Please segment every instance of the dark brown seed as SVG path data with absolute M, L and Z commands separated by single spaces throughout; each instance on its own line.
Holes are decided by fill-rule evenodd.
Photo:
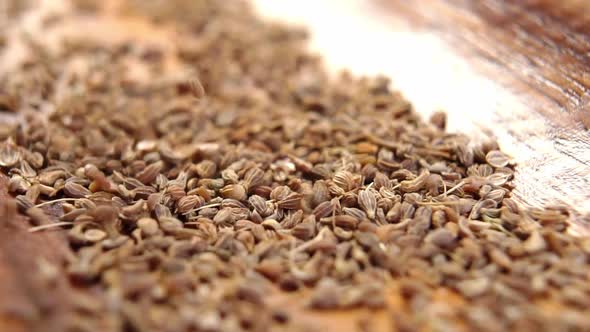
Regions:
M 308 240 L 314 236 L 316 232 L 315 223 L 311 222 L 305 222 L 305 221 L 299 224 L 298 224 L 291 230 L 291 234 L 296 237 L 302 240 Z
M 144 184 L 150 184 L 154 181 L 155 181 L 158 175 L 162 170 L 163 166 L 164 166 L 162 161 L 158 161 L 145 167 L 143 170 L 136 175 L 137 180 Z
M 337 216 L 325 218 L 328 223 L 333 223 L 333 224 L 346 230 L 351 230 L 356 229 L 356 227 L 360 221 L 356 218 L 352 216 L 346 215 L 337 215 Z
M 332 202 L 330 201 L 325 201 L 317 206 L 313 211 L 313 214 L 317 220 L 321 219 L 335 213 L 335 208 Z
M 118 217 L 118 213 L 116 209 L 110 206 L 102 205 L 96 208 L 93 212 L 94 219 L 101 222 L 106 223 L 110 223 L 116 221 Z
M 426 242 L 432 243 L 442 248 L 451 248 L 455 243 L 455 239 L 456 239 L 455 235 L 448 230 L 444 228 L 440 228 L 430 232 L 425 239 Z
M 433 125 L 439 129 L 443 130 L 446 128 L 447 118 L 446 113 L 439 111 L 433 113 L 430 117 L 430 121 Z

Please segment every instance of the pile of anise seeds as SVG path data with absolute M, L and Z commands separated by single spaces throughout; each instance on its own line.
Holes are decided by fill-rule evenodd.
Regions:
M 0 168 L 9 177 L 8 190 L 16 199 L 20 213 L 27 215 L 33 224 L 31 232 L 63 232 L 73 253 L 62 266 L 45 267 L 47 278 L 64 278 L 71 286 L 71 305 L 62 319 L 63 331 L 306 331 L 314 328 L 291 318 L 288 311 L 267 301 L 275 292 L 308 292 L 306 307 L 316 311 L 357 307 L 386 311 L 397 331 L 463 331 L 590 331 L 590 240 L 567 234 L 569 213 L 564 209 L 522 209 L 510 197 L 514 167 L 495 142 L 476 144 L 463 135 L 445 133 L 445 114 L 437 113 L 426 123 L 398 93 L 390 90 L 387 79 L 328 75 L 318 58 L 305 51 L 306 32 L 261 21 L 243 1 L 190 0 L 158 1 L 127 0 L 124 13 L 144 17 L 160 25 L 171 24 L 187 37 L 172 57 L 195 75 L 175 80 L 156 79 L 165 68 L 163 51 L 131 40 L 113 45 L 80 39 L 64 41 L 56 54 L 31 41 L 32 57 L 13 73 L 0 76 L 0 110 L 17 114 L 23 121 L 0 124 Z M 145 65 L 154 79 L 143 82 L 128 81 L 123 74 L 132 61 Z M 385 290 L 395 287 L 404 301 L 404 310 L 390 310 Z M 456 293 L 463 304 L 446 305 L 434 296 L 443 288 Z M 84 0 L 84 15 L 98 15 L 93 8 Z M 72 70 L 74 62 L 85 70 Z

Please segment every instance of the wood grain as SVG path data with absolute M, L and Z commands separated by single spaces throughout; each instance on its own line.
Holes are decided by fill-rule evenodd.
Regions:
M 416 31 L 427 31 L 441 37 L 444 42 L 479 74 L 497 82 L 525 107 L 521 113 L 507 107 L 500 107 L 495 111 L 496 121 L 482 125 L 499 137 L 510 135 L 511 139 L 500 140 L 513 152 L 519 163 L 515 194 L 524 202 L 533 205 L 545 205 L 554 202 L 561 202 L 584 214 L 590 212 L 590 94 L 590 4 L 586 1 L 552 1 L 548 0 L 504 1 L 499 0 L 471 1 L 422 0 L 409 2 L 389 0 L 379 0 L 380 5 L 388 8 L 387 13 L 394 19 L 402 19 Z M 534 126 L 535 121 L 542 122 L 543 126 Z M 584 221 L 580 220 L 580 225 L 587 227 Z
M 47 280 L 43 278 L 40 272 L 41 264 L 50 264 L 58 268 L 63 265 L 63 260 L 69 250 L 62 231 L 33 234 L 26 231 L 30 226 L 28 218 L 16 212 L 16 201 L 7 194 L 7 177 L 0 172 L 0 323 L 0 331 L 49 331 L 58 326 L 61 312 L 68 306 L 67 291 L 68 287 L 64 280 L 56 280 L 49 285 Z
M 312 48 L 324 56 L 328 65 L 335 70 L 346 69 L 361 74 L 383 74 L 392 78 L 395 87 L 404 93 L 424 116 L 440 108 L 449 114 L 450 130 L 469 133 L 475 139 L 497 138 L 503 149 L 512 155 L 518 164 L 515 195 L 523 204 L 537 206 L 565 204 L 582 216 L 590 211 L 590 136 L 587 128 L 590 117 L 588 90 L 590 73 L 589 4 L 584 1 L 518 1 L 496 0 L 475 1 L 431 0 L 404 1 L 400 0 L 346 1 L 299 1 L 295 4 L 265 0 L 256 0 L 263 15 L 309 26 L 312 32 Z M 586 234 L 586 227 L 580 227 L 575 231 Z M 586 223 L 580 217 L 577 225 L 582 226 Z

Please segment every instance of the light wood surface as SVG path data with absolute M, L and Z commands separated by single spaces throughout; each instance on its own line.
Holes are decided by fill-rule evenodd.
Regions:
M 260 13 L 271 19 L 284 20 L 310 27 L 312 34 L 312 49 L 323 55 L 328 66 L 333 70 L 347 69 L 359 74 L 383 74 L 392 78 L 394 86 L 405 94 L 424 117 L 440 108 L 448 113 L 450 129 L 469 133 L 476 139 L 497 138 L 502 149 L 509 153 L 519 165 L 514 196 L 527 205 L 540 206 L 562 203 L 582 215 L 590 213 L 590 94 L 590 3 L 583 1 L 517 1 L 495 0 L 476 1 L 430 0 L 404 1 L 399 0 L 347 1 L 328 0 L 322 1 L 304 0 L 296 2 L 264 0 L 256 0 Z M 578 225 L 586 224 L 580 216 Z M 576 230 L 586 234 L 583 226 Z
M 253 0 L 258 11 L 267 18 L 301 24 L 308 27 L 312 34 L 311 49 L 323 55 L 330 70 L 346 69 L 359 74 L 383 74 L 391 77 L 396 88 L 401 90 L 425 116 L 441 108 L 449 113 L 450 129 L 466 131 L 478 140 L 493 136 L 499 140 L 502 148 L 513 156 L 519 166 L 515 194 L 524 204 L 542 205 L 557 201 L 566 204 L 577 213 L 576 233 L 587 234 L 583 216 L 590 211 L 590 138 L 587 128 L 590 99 L 587 90 L 590 85 L 590 44 L 587 21 L 590 14 L 583 1 L 521 1 L 491 0 L 483 1 L 421 0 L 413 1 L 391 0 L 303 0 L 295 1 Z M 61 231 L 32 235 L 26 232 L 27 218 L 1 214 L 0 222 L 0 331 L 46 330 L 47 326 L 26 325 L 25 321 L 34 321 L 36 308 L 42 298 L 34 275 L 42 261 L 59 262 L 66 253 L 60 242 Z M 117 15 L 116 1 L 108 1 L 103 16 L 94 19 L 72 17 L 53 29 L 43 31 L 43 41 L 50 44 L 61 36 L 73 34 L 108 41 L 132 38 L 143 43 L 156 43 L 172 54 L 178 37 L 172 26 L 154 26 L 139 18 Z M 343 331 L 359 331 L 367 321 L 371 331 L 391 331 L 391 313 L 403 311 L 404 305 L 394 284 L 388 290 L 388 308 L 377 312 L 361 310 L 312 313 L 305 308 L 306 293 L 286 294 L 277 292 L 268 299 L 273 303 L 286 307 L 295 319 L 308 322 L 321 328 Z M 17 42 L 23 32 L 39 33 L 44 16 L 69 10 L 58 1 L 47 0 L 38 2 L 36 10 L 28 14 L 7 33 L 15 43 L 0 54 L 0 74 L 16 67 L 27 50 Z M 443 304 L 462 305 L 461 299 L 443 288 L 438 299 Z M 5 189 L 0 191 L 0 212 L 11 207 Z M 53 301 L 65 303 L 66 285 L 61 285 L 62 293 L 51 294 Z M 170 76 L 181 70 L 168 54 Z M 131 71 L 140 80 L 144 74 L 140 66 Z M 0 187 L 5 186 L 5 178 L 0 178 Z

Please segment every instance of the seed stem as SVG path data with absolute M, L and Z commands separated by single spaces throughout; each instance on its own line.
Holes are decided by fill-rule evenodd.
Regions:
M 456 185 L 447 191 L 446 189 L 446 185 L 444 181 L 443 182 L 443 186 L 445 187 L 445 191 L 443 195 L 446 197 L 449 194 L 453 192 L 458 189 L 464 185 L 465 185 L 465 181 L 461 181 Z
M 43 225 L 32 227 L 27 230 L 31 233 L 33 233 L 39 231 L 53 228 L 57 227 L 73 225 L 73 222 L 59 222 L 55 223 Z
M 48 205 L 59 202 L 69 202 L 74 201 L 74 202 L 78 199 L 76 198 L 59 198 L 61 199 L 57 199 L 49 201 L 48 201 L 35 205 L 35 207 L 41 207 L 47 205 Z
M 190 210 L 183 214 L 185 215 L 189 214 L 189 213 L 198 211 L 206 208 L 213 207 L 217 207 L 221 205 L 221 203 L 212 203 L 212 204 L 200 206 L 200 207 Z
M 462 202 L 456 201 L 450 201 L 444 202 L 444 201 L 442 202 L 415 202 L 419 205 L 429 206 L 430 205 L 450 205 L 448 206 L 457 205 L 461 203 Z

